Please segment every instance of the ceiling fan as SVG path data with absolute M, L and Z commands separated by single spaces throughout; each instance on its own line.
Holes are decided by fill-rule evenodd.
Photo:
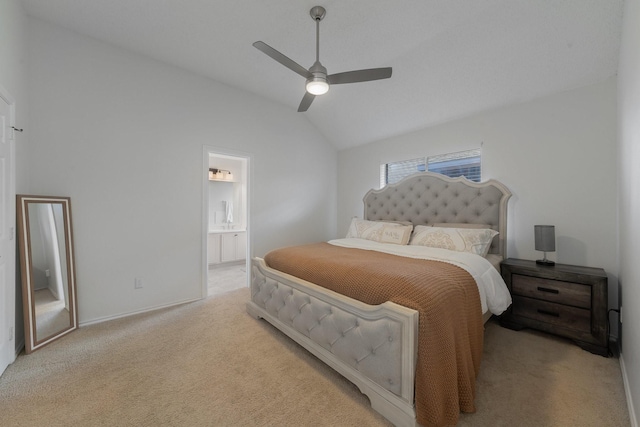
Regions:
M 329 90 L 329 86 L 335 84 L 355 83 L 390 78 L 392 73 L 392 67 L 357 70 L 327 75 L 327 69 L 319 62 L 319 27 L 320 21 L 326 16 L 326 9 L 320 6 L 315 6 L 309 11 L 312 18 L 316 23 L 316 61 L 308 70 L 262 41 L 256 41 L 253 46 L 291 70 L 306 78 L 306 91 L 298 108 L 297 112 L 303 112 L 307 110 L 316 96 L 324 94 Z

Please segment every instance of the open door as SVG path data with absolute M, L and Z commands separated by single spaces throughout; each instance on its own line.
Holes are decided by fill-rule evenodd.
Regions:
M 15 222 L 15 171 L 14 138 L 15 134 L 14 121 L 15 103 L 6 91 L 0 86 L 0 375 L 15 358 L 16 353 L 15 334 L 16 285 L 15 274 L 15 242 L 14 238 Z

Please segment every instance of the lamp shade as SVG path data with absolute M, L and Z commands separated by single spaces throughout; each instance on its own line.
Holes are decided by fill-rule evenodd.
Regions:
M 555 226 L 549 225 L 534 225 L 535 246 L 535 250 L 539 251 L 548 252 L 555 252 Z

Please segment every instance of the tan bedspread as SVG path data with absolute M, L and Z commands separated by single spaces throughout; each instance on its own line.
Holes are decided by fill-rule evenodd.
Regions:
M 340 247 L 325 243 L 319 243 L 275 250 L 265 255 L 265 262 L 271 267 L 369 304 L 375 305 L 390 301 L 417 310 L 419 314 L 419 336 L 415 391 L 417 421 L 424 426 L 456 425 L 460 412 L 474 412 L 475 382 L 479 371 L 483 342 L 483 325 L 479 292 L 471 275 L 463 269 L 448 263 L 407 258 L 373 251 Z

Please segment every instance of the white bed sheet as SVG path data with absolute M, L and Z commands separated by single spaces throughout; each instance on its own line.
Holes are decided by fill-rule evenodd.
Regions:
M 512 301 L 507 286 L 498 271 L 487 259 L 475 254 L 444 249 L 413 245 L 397 245 L 356 238 L 342 238 L 328 241 L 328 243 L 338 246 L 368 250 L 372 250 L 412 258 L 441 261 L 455 265 L 467 271 L 474 279 L 478 287 L 483 313 L 489 311 L 493 314 L 498 315 L 505 311 L 510 305 Z

